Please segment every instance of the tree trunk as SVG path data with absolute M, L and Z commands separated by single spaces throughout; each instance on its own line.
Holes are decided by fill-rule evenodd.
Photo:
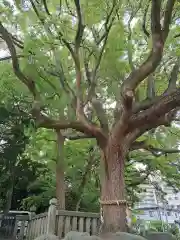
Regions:
M 93 151 L 95 150 L 90 151 L 92 150 L 89 151 L 89 156 L 88 161 L 84 169 L 84 173 L 83 173 L 80 185 L 79 184 L 78 194 L 80 194 L 80 196 L 77 202 L 76 207 L 76 211 L 79 211 L 80 205 L 82 200 L 84 189 L 86 185 L 88 178 L 91 173 L 92 166 L 95 161 L 94 153 Z
M 101 180 L 101 201 L 103 212 L 103 223 L 101 229 L 102 233 L 122 231 L 126 233 L 127 229 L 126 216 L 126 211 L 127 205 L 124 200 L 126 200 L 125 191 L 124 168 L 125 158 L 127 150 L 126 146 L 118 143 L 114 140 L 110 140 L 106 147 L 103 151 L 104 157 L 104 163 L 106 163 L 105 170 Z
M 6 214 L 8 213 L 11 208 L 13 194 L 14 186 L 14 182 L 13 178 L 14 180 L 13 176 L 12 178 L 8 191 L 7 189 L 6 199 L 6 203 L 5 204 L 3 213 Z
M 62 210 L 65 209 L 65 187 L 64 170 L 64 138 L 61 133 L 57 131 L 57 154 L 56 171 L 56 196 L 58 204 L 58 208 L 59 210 L 62 209 Z
M 76 204 L 76 211 L 79 211 L 80 206 L 82 198 L 82 194 L 81 193 L 79 200 L 78 198 L 78 202 Z

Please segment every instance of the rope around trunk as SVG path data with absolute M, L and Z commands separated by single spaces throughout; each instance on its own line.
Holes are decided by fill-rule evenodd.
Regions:
M 99 199 L 99 202 L 101 206 L 100 209 L 100 219 L 101 223 L 100 228 L 100 232 L 102 229 L 102 227 L 104 223 L 104 218 L 103 209 L 102 205 L 115 205 L 119 206 L 122 205 L 126 205 L 126 208 L 128 208 L 128 204 L 126 200 L 103 200 Z M 128 218 L 127 213 L 126 211 L 126 223 L 128 227 L 128 229 L 131 225 L 131 219 Z
M 127 201 L 125 200 L 102 200 L 100 199 L 99 201 L 101 205 L 119 205 L 117 206 L 122 205 L 127 205 Z

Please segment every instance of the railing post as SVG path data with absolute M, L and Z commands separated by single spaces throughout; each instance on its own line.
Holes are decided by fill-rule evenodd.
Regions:
M 31 220 L 33 216 L 34 217 L 36 214 L 36 205 L 35 207 L 34 205 L 30 207 L 30 211 L 31 215 L 30 213 L 30 219 L 28 220 Z
M 54 198 L 50 200 L 50 205 L 48 211 L 47 227 L 47 234 L 55 234 L 56 222 L 56 217 L 57 203 L 57 199 Z
M 25 225 L 25 221 L 22 217 L 24 216 L 17 216 L 17 223 L 20 222 L 21 222 L 20 226 L 20 230 L 18 236 L 18 240 L 23 240 L 24 239 Z
M 18 236 L 18 240 L 22 240 L 24 239 L 25 231 L 26 223 L 29 219 L 29 217 L 28 216 L 18 215 L 20 216 L 16 216 L 16 218 L 13 234 L 13 239 L 16 239 Z M 18 229 L 19 228 L 21 229 Z
M 31 237 L 34 233 L 33 232 L 32 225 L 31 221 L 32 219 L 36 214 L 36 207 L 35 206 L 31 206 L 30 209 L 30 213 L 29 217 L 27 230 L 26 233 L 26 238 L 27 240 L 31 239 Z
M 14 229 L 13 234 L 13 239 L 17 239 L 16 238 L 18 227 L 18 221 L 19 221 L 17 217 L 16 217 Z

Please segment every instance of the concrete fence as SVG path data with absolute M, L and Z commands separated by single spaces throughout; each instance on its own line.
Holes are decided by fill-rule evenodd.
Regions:
M 25 237 L 26 236 L 28 223 L 30 219 L 29 216 L 26 215 L 26 216 L 21 215 L 17 216 L 7 215 L 9 214 L 5 215 L 1 214 L 0 217 L 0 239 L 13 239 L 13 240 L 18 238 L 18 240 L 23 240 Z

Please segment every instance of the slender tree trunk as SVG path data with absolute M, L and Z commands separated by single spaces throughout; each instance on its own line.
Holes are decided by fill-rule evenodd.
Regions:
M 84 170 L 84 173 L 83 173 L 81 182 L 79 186 L 78 192 L 80 195 L 80 196 L 77 202 L 76 207 L 76 211 L 79 211 L 80 205 L 82 200 L 84 189 L 86 185 L 88 178 L 88 177 L 91 173 L 91 169 L 93 164 L 95 161 L 94 154 L 93 150 L 91 151 L 89 151 L 89 158 Z
M 5 204 L 3 213 L 6 214 L 8 213 L 11 208 L 13 194 L 14 186 L 14 182 L 13 181 L 15 180 L 11 180 L 11 186 L 10 184 L 8 191 L 7 189 L 6 199 L 6 203 Z
M 103 212 L 103 222 L 101 230 L 104 233 L 121 231 L 125 232 L 128 230 L 126 220 L 126 211 L 127 205 L 124 200 L 126 200 L 125 191 L 124 169 L 125 157 L 127 151 L 126 146 L 120 144 L 113 140 L 114 141 L 109 141 L 106 147 L 103 151 L 104 155 L 104 161 L 107 165 L 103 174 L 101 182 L 101 201 Z
M 56 171 L 56 196 L 58 203 L 58 209 L 65 209 L 65 187 L 64 170 L 64 138 L 61 133 L 60 131 L 57 131 L 57 154 Z

